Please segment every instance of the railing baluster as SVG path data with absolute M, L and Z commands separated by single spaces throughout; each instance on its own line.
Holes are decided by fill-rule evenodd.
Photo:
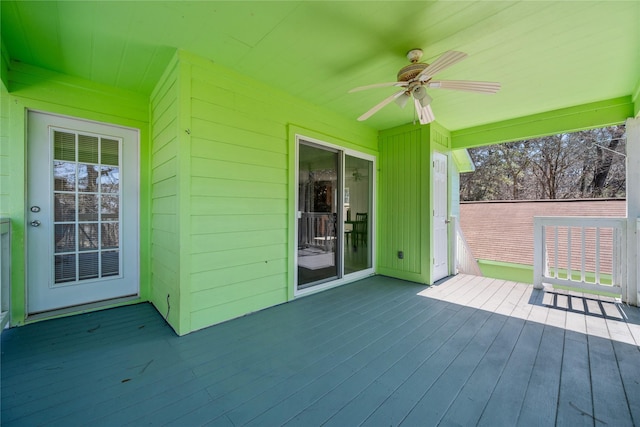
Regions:
M 586 244 L 586 227 L 582 226 L 584 227 L 581 227 L 581 281 L 585 283 L 585 266 Z
M 596 226 L 595 231 L 595 252 L 596 250 L 595 257 L 595 283 L 598 284 L 600 283 L 600 232 L 601 228 Z
M 535 217 L 534 222 L 534 283 L 539 290 L 544 283 L 581 289 L 588 291 L 604 291 L 621 295 L 626 287 L 625 279 L 627 267 L 625 261 L 626 239 L 626 218 L 562 217 Z M 573 275 L 573 266 L 580 271 Z M 560 269 L 565 270 L 565 274 L 560 274 Z M 553 255 L 554 261 L 549 260 Z M 573 243 L 574 233 L 576 241 Z
M 613 243 L 612 248 L 612 285 L 616 286 L 619 282 L 619 278 L 618 276 L 620 272 L 617 267 L 617 263 L 619 263 L 618 256 L 620 252 L 620 238 L 622 233 L 618 233 L 618 230 L 614 228 L 612 231 L 612 239 Z
M 559 269 L 559 235 L 558 231 L 560 227 L 556 226 L 554 228 L 555 232 L 555 236 L 554 241 L 555 241 L 554 256 L 554 277 L 558 279 Z
M 572 256 L 571 258 L 572 250 L 572 246 L 571 242 L 572 236 L 571 228 L 569 225 L 567 228 L 567 279 L 570 280 L 572 279 L 571 270 L 571 265 Z

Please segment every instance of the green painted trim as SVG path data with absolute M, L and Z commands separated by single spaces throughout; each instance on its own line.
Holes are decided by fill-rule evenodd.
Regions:
M 417 129 L 428 130 L 430 125 L 422 125 L 410 123 L 403 125 L 379 131 L 379 137 L 383 138 L 406 134 L 407 133 L 416 131 Z
M 7 50 L 3 40 L 0 40 L 0 81 L 4 88 L 8 88 L 8 73 L 10 61 L 10 57 Z
M 452 132 L 452 145 L 454 149 L 466 148 L 532 138 L 564 132 L 570 132 L 590 128 L 609 126 L 622 123 L 634 114 L 634 105 L 630 96 L 607 100 L 571 107 L 489 124 L 460 130 Z
M 380 275 L 399 279 L 427 285 L 429 284 L 427 279 L 424 274 L 406 272 L 394 269 L 382 268 L 376 270 L 376 274 Z
M 61 309 L 59 313 L 54 314 L 41 317 L 39 315 L 27 317 L 24 322 L 24 325 L 38 323 L 44 321 L 72 316 L 98 311 L 119 307 L 138 304 L 147 302 L 140 298 L 132 298 L 125 301 L 120 301 L 110 304 L 101 304 L 100 302 L 91 304 L 84 306 L 80 309 L 67 311 L 65 309 Z
M 533 284 L 533 266 L 521 264 L 500 262 L 488 260 L 478 260 L 478 264 L 481 270 L 483 276 L 497 279 L 506 280 L 523 283 Z
M 287 300 L 290 301 L 294 299 L 295 295 L 295 269 L 296 269 L 294 252 L 297 247 L 296 225 L 297 219 L 297 208 L 296 204 L 297 190 L 295 183 L 297 182 L 296 176 L 297 166 L 297 147 L 296 134 L 304 134 L 305 130 L 290 123 L 287 127 L 288 141 L 288 157 L 287 162 L 288 166 L 287 211 L 287 245 L 288 249 L 287 270 Z
M 296 124 L 290 123 L 288 126 L 288 136 L 291 137 L 291 131 L 293 131 L 294 139 L 296 134 L 334 145 L 342 148 L 349 149 L 373 156 L 378 156 L 378 151 L 368 148 L 365 146 L 356 144 L 350 141 L 340 137 L 300 126 Z
M 421 182 L 423 195 L 421 209 L 422 214 L 421 223 L 422 261 L 422 270 L 425 276 L 425 283 L 434 284 L 434 263 L 435 243 L 432 238 L 434 226 L 433 217 L 433 210 L 434 206 L 432 185 L 434 181 L 433 176 L 433 152 L 437 150 L 432 139 L 434 130 L 432 124 L 425 126 L 425 130 L 422 134 L 422 171 Z
M 456 149 L 451 151 L 452 158 L 459 173 L 471 172 L 475 171 L 475 165 L 472 160 L 467 149 Z
M 633 92 L 632 97 L 632 101 L 634 105 L 634 117 L 640 117 L 640 79 L 639 79 L 634 91 Z
M 26 167 L 26 106 L 18 99 L 10 97 L 9 117 L 10 125 L 9 135 L 12 142 L 9 146 L 10 169 L 9 186 L 9 206 L 8 210 L 11 221 L 11 305 L 10 322 L 11 326 L 23 325 L 26 317 L 26 253 L 25 238 L 26 216 L 26 181 L 25 177 Z
M 180 56 L 180 51 L 176 51 L 170 62 L 167 65 L 164 71 L 155 86 L 150 95 L 149 99 L 152 100 L 158 96 L 158 92 L 163 89 L 163 82 L 166 82 L 177 66 L 179 62 Z M 151 123 L 151 110 L 149 113 L 149 123 Z
M 483 276 L 499 279 L 531 284 L 533 283 L 533 266 L 529 265 L 502 262 L 487 260 L 477 260 Z M 586 291 L 581 289 L 568 286 L 561 286 L 553 285 L 554 289 L 576 290 L 587 293 L 600 295 L 619 296 L 619 294 L 611 293 L 603 291 L 599 292 L 593 291 Z M 585 277 L 587 282 L 595 280 L 595 274 L 587 272 Z M 560 278 L 567 278 L 567 273 L 566 269 L 559 269 L 558 274 Z M 611 280 L 611 276 L 606 274 L 601 274 L 601 280 L 605 283 Z M 579 281 L 581 272 L 573 270 L 571 275 Z

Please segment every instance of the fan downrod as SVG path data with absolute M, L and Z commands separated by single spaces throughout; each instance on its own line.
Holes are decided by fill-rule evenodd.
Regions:
M 405 82 L 413 79 L 425 69 L 429 64 L 419 62 L 423 54 L 423 50 L 416 48 L 408 51 L 406 55 L 407 59 L 412 63 L 400 69 L 397 74 L 397 80 Z
M 416 63 L 419 62 L 423 54 L 423 53 L 422 49 L 416 48 L 408 51 L 406 55 L 407 59 L 412 63 Z

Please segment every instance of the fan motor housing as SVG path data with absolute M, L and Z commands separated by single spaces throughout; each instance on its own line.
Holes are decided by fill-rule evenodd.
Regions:
M 425 63 L 412 63 L 400 69 L 397 74 L 397 81 L 409 81 L 413 79 L 425 69 L 429 64 Z

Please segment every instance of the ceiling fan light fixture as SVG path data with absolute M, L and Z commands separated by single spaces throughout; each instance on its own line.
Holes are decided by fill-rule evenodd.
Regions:
M 412 90 L 414 98 L 420 100 L 426 97 L 427 95 L 426 90 L 423 85 L 418 85 Z
M 410 98 L 410 95 L 406 92 L 403 94 L 395 100 L 395 103 L 402 108 L 404 108 Z
M 425 96 L 421 97 L 423 98 L 418 99 L 419 102 L 422 107 L 426 107 L 426 106 L 430 105 L 433 100 L 425 91 Z

